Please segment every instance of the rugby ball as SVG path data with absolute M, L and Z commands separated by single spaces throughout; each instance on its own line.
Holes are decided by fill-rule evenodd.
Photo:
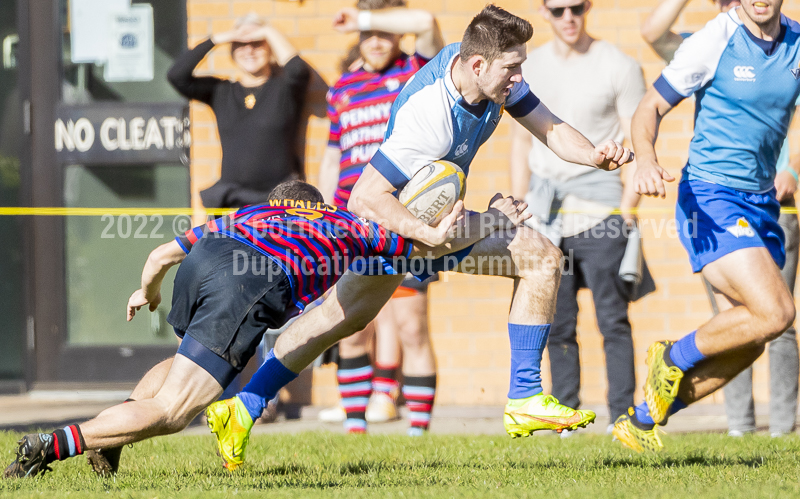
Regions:
M 458 165 L 444 160 L 439 160 L 423 168 L 415 174 L 402 190 L 399 195 L 399 201 L 417 218 L 429 225 L 433 226 L 450 213 L 456 202 L 463 199 L 466 191 L 465 187 L 465 175 Z

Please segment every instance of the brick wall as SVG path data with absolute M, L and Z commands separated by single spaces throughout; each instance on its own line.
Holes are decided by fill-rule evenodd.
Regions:
M 439 367 L 438 404 L 504 404 L 508 383 L 508 347 L 506 315 L 511 294 L 511 283 L 499 278 L 475 277 L 448 274 L 430 289 L 430 324 Z M 320 75 L 312 86 L 305 154 L 309 179 L 315 181 L 327 137 L 328 124 L 324 116 L 324 81 L 331 83 L 338 77 L 337 68 L 339 59 L 356 38 L 335 33 L 330 27 L 333 13 L 354 1 L 330 0 L 279 1 L 187 0 L 189 44 L 193 46 L 214 31 L 230 29 L 236 18 L 252 10 L 269 18 L 274 26 L 286 34 Z M 666 338 L 675 339 L 692 330 L 710 317 L 710 308 L 698 277 L 692 275 L 684 249 L 662 224 L 671 219 L 676 197 L 675 184 L 669 186 L 667 199 L 642 201 L 646 255 L 659 290 L 630 307 L 636 350 L 638 385 L 645 374 L 643 361 L 647 346 L 653 341 Z M 640 39 L 639 25 L 657 2 L 653 0 L 596 0 L 587 20 L 590 34 L 614 43 L 642 64 L 648 84 L 658 76 L 664 64 Z M 467 206 L 483 207 L 494 192 L 508 192 L 509 121 L 503 120 L 492 139 L 482 148 L 471 168 Z M 582 398 L 585 404 L 604 404 L 606 388 L 604 360 L 590 293 L 582 290 L 579 299 L 581 310 L 578 325 L 583 361 Z M 194 140 L 192 174 L 193 205 L 200 207 L 198 192 L 217 180 L 221 155 L 212 112 L 205 105 L 192 105 Z M 662 123 L 658 151 L 662 164 L 676 177 L 685 160 L 692 129 L 693 104 L 689 99 L 677 107 Z M 428 9 L 437 16 L 447 43 L 458 41 L 469 19 L 485 5 L 485 0 L 408 0 L 411 7 Z M 496 0 L 497 4 L 531 21 L 537 29 L 531 44 L 536 47 L 552 39 L 551 30 L 537 11 L 541 0 Z M 696 31 L 715 15 L 714 6 L 708 1 L 696 0 L 689 5 L 676 26 L 679 31 Z M 313 402 L 327 405 L 336 399 L 333 370 L 323 368 L 314 372 Z M 232 76 L 236 74 L 226 49 L 214 51 L 200 67 L 203 73 Z M 756 402 L 766 402 L 768 394 L 766 359 L 762 357 L 755 366 Z M 784 12 L 794 19 L 800 18 L 800 0 L 785 1 Z M 793 130 L 791 140 L 794 150 L 798 150 L 800 136 Z M 721 392 L 708 400 L 722 402 Z M 408 38 L 403 42 L 407 50 L 412 47 Z

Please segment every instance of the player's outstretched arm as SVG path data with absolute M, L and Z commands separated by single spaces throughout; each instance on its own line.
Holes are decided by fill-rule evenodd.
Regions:
M 161 284 L 169 268 L 181 262 L 187 255 L 175 239 L 158 247 L 151 252 L 145 264 L 142 275 L 141 288 L 133 293 L 129 300 L 127 308 L 127 320 L 130 321 L 141 307 L 149 304 L 149 311 L 155 311 L 161 301 L 160 290 Z
M 509 163 L 510 167 L 511 195 L 518 199 L 523 199 L 527 193 L 531 174 L 528 162 L 532 146 L 532 138 L 530 133 L 522 125 L 512 124 L 512 137 Z
M 610 140 L 595 147 L 585 136 L 551 113 L 543 103 L 539 103 L 531 112 L 516 120 L 563 160 L 574 163 L 581 164 L 609 171 L 614 170 L 633 159 L 633 155 L 630 150 L 615 142 Z
M 444 46 L 444 40 L 439 26 L 434 15 L 427 11 L 418 9 L 395 8 L 361 11 L 354 8 L 343 8 L 334 16 L 334 28 L 338 31 L 345 33 L 360 31 L 381 31 L 396 34 L 412 34 L 416 36 L 415 51 L 424 57 L 433 58 Z
M 641 34 L 643 38 L 664 61 L 670 61 L 683 41 L 683 37 L 671 30 L 678 17 L 690 0 L 663 0 L 643 22 L 641 28 Z
M 655 143 L 662 118 L 673 108 L 655 88 L 650 87 L 638 107 L 632 119 L 632 139 L 633 147 L 636 152 L 637 166 L 633 181 L 636 192 L 643 195 L 658 196 L 664 198 L 666 194 L 664 180 L 671 182 L 675 180 L 670 174 L 659 165 L 655 150 Z

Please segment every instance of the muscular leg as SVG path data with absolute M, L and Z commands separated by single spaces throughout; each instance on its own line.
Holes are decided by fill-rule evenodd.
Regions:
M 558 296 L 553 326 L 548 341 L 547 349 L 549 354 L 552 385 L 552 394 L 563 404 L 569 407 L 576 408 L 580 407 L 580 378 L 581 372 L 579 346 L 577 340 L 577 318 L 579 311 L 577 296 L 579 290 L 580 272 L 577 254 L 571 263 L 572 267 L 569 272 L 565 271 L 558 289 Z
M 199 412 L 219 397 L 222 392 L 222 387 L 208 372 L 182 355 L 176 355 L 163 384 L 153 398 L 146 399 L 118 405 L 105 410 L 95 418 L 80 425 L 87 450 L 122 446 L 156 436 L 174 433 L 186 427 Z
M 285 367 L 297 374 L 312 362 L 317 356 L 334 343 L 363 329 L 372 321 L 403 279 L 403 276 L 364 276 L 348 273 L 343 276 L 323 303 L 306 314 L 301 315 L 278 339 L 274 350 L 276 356 Z
M 370 340 L 375 336 L 375 328 L 371 322 L 367 327 L 362 330 L 342 339 L 339 343 L 339 355 L 343 358 L 352 358 L 370 354 L 369 353 Z
M 728 383 L 724 386 L 725 408 L 728 420 L 729 431 L 733 431 L 745 433 L 756 431 L 755 412 L 752 382 L 752 365 L 745 368 Z M 714 301 L 717 314 L 723 311 L 731 310 L 734 306 L 724 294 L 713 292 L 713 287 L 707 285 L 711 291 L 711 297 Z
M 395 313 L 395 309 L 396 299 L 391 299 L 383 308 L 373 321 L 373 325 L 375 330 L 375 364 L 378 366 L 399 366 L 401 359 L 401 346 L 397 329 L 398 323 L 403 321 Z
M 162 386 L 171 368 L 174 357 L 171 357 L 161 362 L 149 370 L 141 380 L 136 385 L 129 398 L 133 400 L 141 400 L 151 398 L 155 396 Z
M 509 317 L 510 323 L 534 325 L 551 323 L 554 315 L 557 292 L 560 280 L 561 251 L 545 237 L 529 227 L 520 227 L 514 230 L 496 232 L 475 244 L 474 248 L 455 270 L 464 274 L 504 276 L 514 279 L 514 290 Z
M 499 231 L 478 242 L 455 270 L 468 274 L 494 275 L 514 278 L 514 289 L 509 316 L 509 334 L 511 346 L 511 373 L 509 399 L 519 401 L 542 393 L 540 372 L 542 356 L 548 337 L 555 309 L 556 297 L 560 279 L 561 251 L 546 238 L 534 230 L 524 226 L 510 231 Z
M 435 396 L 437 383 L 435 358 L 430 339 L 428 324 L 428 299 L 427 292 L 420 292 L 414 295 L 391 300 L 387 307 L 391 307 L 394 317 L 393 326 L 401 342 L 403 353 L 403 392 L 409 412 L 408 417 L 410 425 L 408 432 L 409 436 L 418 436 L 428 430 Z
M 687 403 L 691 403 L 719 389 L 754 361 L 763 352 L 765 343 L 776 338 L 791 325 L 795 315 L 794 304 L 778 268 L 765 248 L 748 248 L 733 252 L 706 266 L 703 270 L 703 274 L 716 290 L 727 297 L 734 306 L 720 313 L 698 329 L 695 337 L 698 350 L 707 358 L 688 372 L 681 383 L 679 398 Z
M 403 374 L 414 376 L 428 376 L 436 373 L 435 359 L 430 339 L 428 324 L 428 299 L 427 292 L 421 292 L 413 296 L 392 299 L 387 305 L 393 315 L 392 326 L 399 338 L 403 353 Z

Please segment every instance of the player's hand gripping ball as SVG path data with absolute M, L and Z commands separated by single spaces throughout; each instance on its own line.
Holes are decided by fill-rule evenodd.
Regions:
M 425 167 L 415 174 L 402 190 L 399 195 L 399 201 L 418 219 L 433 227 L 451 212 L 456 202 L 463 199 L 466 191 L 466 176 L 458 165 L 444 160 L 439 160 Z

